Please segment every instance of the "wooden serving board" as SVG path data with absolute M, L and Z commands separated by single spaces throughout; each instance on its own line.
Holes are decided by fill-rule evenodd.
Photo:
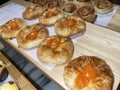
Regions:
M 9 72 L 9 74 L 13 79 L 16 83 L 20 89 L 21 90 L 37 90 L 29 81 L 26 77 L 25 78 L 23 74 L 22 76 L 22 73 L 18 71 L 14 65 L 0 52 L 0 60 L 4 60 L 2 61 L 5 62 L 7 69 Z M 9 80 L 8 79 L 8 81 L 9 81 Z
M 87 26 L 86 31 L 83 36 L 80 37 L 75 45 L 74 54 L 73 58 L 75 58 L 82 55 L 87 55 L 96 56 L 100 58 L 104 59 L 111 68 L 113 72 L 114 76 L 114 83 L 113 90 L 117 90 L 116 89 L 120 81 L 120 72 L 119 68 L 120 64 L 120 33 L 116 32 L 113 30 L 105 28 L 89 23 L 86 22 Z M 64 66 L 66 65 L 60 65 L 55 67 L 50 71 L 46 69 L 43 67 L 32 58 L 22 50 L 18 48 L 19 47 L 14 44 L 16 43 L 12 43 L 11 40 L 5 40 L 10 44 L 17 50 L 21 53 L 28 58 L 28 60 L 34 64 L 47 75 L 53 80 L 59 84 L 59 85 L 65 89 L 67 89 L 67 88 L 64 82 L 63 78 Z M 113 17 L 110 22 L 110 23 L 114 21 L 113 20 L 115 16 L 113 16 Z M 114 25 L 114 23 L 107 25 L 113 27 L 110 25 Z M 117 15 L 118 11 L 117 11 L 115 15 Z M 119 27 L 120 27 L 119 23 L 118 26 Z M 118 17 L 120 15 L 119 13 Z M 119 8 L 118 10 L 120 10 Z
M 93 25 L 94 24 L 87 23 L 87 27 L 86 31 L 84 35 L 80 37 L 75 46 L 74 54 L 73 58 L 75 58 L 79 56 L 85 55 L 96 56 L 106 61 L 107 64 L 109 65 L 113 72 L 114 76 L 114 81 L 113 90 L 116 90 L 118 86 L 118 85 L 120 82 L 120 72 L 119 68 L 120 64 L 120 33 L 114 31 L 101 27 Z M 52 72 L 58 73 L 57 75 L 58 77 L 56 78 L 62 78 L 61 80 L 63 80 L 63 78 L 59 75 L 63 75 L 64 65 L 63 66 L 59 66 L 53 69 Z M 63 81 L 61 81 L 62 84 Z M 59 71 L 60 73 L 57 72 Z
M 119 68 L 120 64 L 120 33 L 117 33 L 104 28 L 95 26 L 91 24 L 87 24 L 87 30 L 84 36 L 79 39 L 75 47 L 76 47 L 76 51 L 75 54 L 76 56 L 83 55 L 90 55 L 99 57 L 106 61 L 107 63 L 111 68 L 113 72 L 115 79 L 113 90 L 117 90 L 116 89 L 120 81 L 120 72 Z
M 120 32 L 120 7 L 118 6 L 119 7 L 115 14 L 114 14 L 107 27 L 110 29 L 114 30 L 115 31 Z

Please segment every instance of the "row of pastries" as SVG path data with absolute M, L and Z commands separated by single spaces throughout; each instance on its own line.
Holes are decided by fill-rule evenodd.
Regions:
M 24 19 L 28 19 L 29 18 L 25 18 L 24 13 L 28 14 L 29 17 L 32 14 L 33 14 L 32 19 L 34 18 L 34 14 L 36 17 L 36 13 L 39 13 L 38 6 L 35 6 L 39 4 L 31 4 L 33 5 L 29 6 L 22 12 L 23 18 L 15 18 L 10 20 L 1 26 L 0 27 L 1 36 L 4 38 L 9 39 L 16 38 L 18 45 L 18 47 L 26 49 L 30 49 L 36 47 L 37 47 L 37 55 L 40 60 L 46 63 L 48 63 L 61 64 L 67 62 L 73 55 L 74 50 L 74 46 L 72 40 L 68 37 L 82 32 L 84 32 L 86 29 L 86 24 L 82 19 L 77 16 L 70 16 L 64 17 L 64 15 L 60 8 L 56 7 L 48 9 L 41 15 L 40 14 L 40 18 L 39 22 L 32 25 L 28 25 Z M 57 33 L 53 36 L 50 36 L 49 34 L 50 30 L 46 27 L 53 26 L 54 28 L 54 32 Z M 28 11 L 29 8 L 29 13 Z M 34 10 L 33 8 L 34 6 Z M 37 8 L 37 12 L 36 10 Z M 32 12 L 31 11 L 32 9 Z
M 3 38 L 9 39 L 16 38 L 18 45 L 19 48 L 30 49 L 36 47 L 37 47 L 37 55 L 40 61 L 50 64 L 51 63 L 58 64 L 62 64 L 70 60 L 72 57 L 74 53 L 74 45 L 70 36 L 72 36 L 85 31 L 87 26 L 85 21 L 93 22 L 95 21 L 97 17 L 96 12 L 99 13 L 107 13 L 111 11 L 113 7 L 113 5 L 107 0 L 91 0 L 93 1 L 87 0 L 64 0 L 66 1 L 58 0 L 43 0 L 45 1 L 40 0 L 40 2 L 36 4 L 33 4 L 29 6 L 24 10 L 22 14 L 23 18 L 15 18 L 11 20 L 10 20 L 1 26 L 0 27 L 0 33 Z M 81 56 L 77 58 L 70 61 L 65 67 L 63 76 L 65 83 L 70 90 L 102 90 L 111 90 L 113 85 L 113 78 L 114 80 L 113 74 L 110 68 L 105 61 L 99 58 L 92 56 Z M 29 20 L 35 19 L 39 19 L 39 23 L 36 23 L 32 25 L 27 25 L 27 24 L 24 19 Z M 93 7 L 97 4 L 98 8 L 102 9 L 107 6 L 112 6 L 112 8 L 108 8 L 110 9 L 105 11 L 105 12 L 100 10 L 99 12 L 95 11 L 96 9 Z M 49 34 L 49 30 L 50 29 L 46 28 L 50 26 L 54 26 L 55 35 L 51 36 Z M 103 6 L 101 4 L 102 2 Z
M 40 16 L 45 10 L 52 8 L 57 7 L 61 9 L 65 16 L 68 15 L 76 15 L 83 19 L 84 20 L 89 22 L 94 23 L 97 18 L 97 13 L 101 14 L 105 14 L 111 12 L 113 10 L 113 6 L 115 6 L 108 0 L 46 0 L 40 1 L 42 0 L 37 0 L 37 2 L 34 2 L 34 0 L 33 1 L 33 3 L 35 3 L 41 6 L 42 8 L 42 11 L 40 7 L 35 10 L 40 9 L 38 10 L 42 12 L 39 13 Z M 32 19 L 29 17 L 24 17 L 27 19 Z M 27 10 L 27 14 L 29 11 L 30 10 Z M 24 15 L 22 16 L 25 16 L 25 12 Z

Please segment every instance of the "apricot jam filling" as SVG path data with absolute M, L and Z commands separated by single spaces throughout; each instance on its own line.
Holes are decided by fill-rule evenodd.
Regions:
M 26 40 L 35 40 L 36 39 L 38 35 L 38 31 L 34 31 L 32 32 L 31 32 L 26 36 Z
M 75 80 L 76 86 L 81 89 L 82 88 L 86 87 L 89 83 L 90 81 L 94 80 L 97 76 L 97 72 L 95 68 L 91 65 L 88 65 L 84 67 Z
M 48 38 L 47 45 L 47 46 L 53 49 L 53 50 L 57 48 L 59 46 L 60 42 L 55 38 L 50 38 L 49 40 Z
M 19 29 L 19 24 L 18 26 L 17 22 L 13 21 L 9 23 L 10 28 L 13 29 Z
M 75 19 L 66 19 L 64 22 L 66 26 L 71 27 L 75 26 L 77 22 Z

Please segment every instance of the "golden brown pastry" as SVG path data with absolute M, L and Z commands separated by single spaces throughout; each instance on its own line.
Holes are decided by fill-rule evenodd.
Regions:
M 11 81 L 7 82 L 0 86 L 0 90 L 19 90 L 19 89 L 15 82 Z
M 72 57 L 74 48 L 73 44 L 70 38 L 66 37 L 57 36 L 55 35 L 56 36 L 51 36 L 46 39 L 45 41 L 40 44 L 37 50 L 37 55 L 40 61 L 45 62 L 43 63 L 47 63 L 50 64 L 48 63 L 57 64 L 62 64 L 66 62 Z
M 47 1 L 53 1 L 51 0 L 30 0 L 28 1 L 34 4 L 39 4 L 43 6 L 47 4 Z
M 38 18 L 39 16 L 43 14 L 43 13 L 46 9 L 46 7 L 44 7 L 39 4 L 33 4 L 27 7 L 26 8 L 23 12 L 22 15 L 24 19 L 26 19 L 30 20 Z
M 0 82 L 2 82 L 7 79 L 9 73 L 4 62 L 1 60 L 0 61 Z M 1 90 L 1 89 L 0 88 L 0 90 Z
M 113 79 L 113 74 L 110 68 L 106 63 L 105 61 L 97 57 L 93 56 L 81 56 L 72 60 L 65 66 L 64 71 L 64 79 L 65 83 L 70 90 L 112 90 L 113 83 L 114 77 Z
M 29 26 L 27 26 L 20 31 L 17 36 L 17 42 L 19 47 L 26 48 L 32 48 L 38 45 L 44 40 L 48 37 L 49 33 L 46 27 L 43 25 L 39 23 L 34 24 Z
M 76 4 L 78 8 L 80 8 L 84 6 L 88 6 L 92 7 L 92 5 L 90 1 L 91 0 L 76 0 Z
M 63 0 L 66 2 L 75 2 L 75 0 Z
M 68 2 L 64 3 L 64 4 L 62 8 L 63 11 L 66 16 L 69 15 L 73 15 L 73 14 L 76 9 L 77 8 L 75 4 L 71 2 Z
M 88 6 L 84 6 L 76 10 L 74 14 L 78 16 L 84 20 L 92 23 L 97 19 L 97 15 L 95 13 L 94 9 Z
M 62 36 L 71 36 L 78 33 L 82 32 L 86 30 L 86 23 L 80 18 L 76 16 L 69 16 L 64 18 L 63 18 L 57 21 L 54 25 L 56 34 Z
M 97 0 L 93 2 L 93 5 L 95 12 L 102 14 L 108 13 L 112 11 L 113 9 L 113 4 L 108 0 Z
M 50 2 L 48 4 L 48 8 L 52 8 L 57 7 L 62 8 L 62 7 L 64 3 L 64 1 L 62 0 L 50 0 Z
M 53 24 L 58 20 L 62 18 L 63 18 L 64 15 L 63 14 L 62 10 L 60 8 L 56 7 L 52 8 L 48 8 L 42 15 L 41 17 L 40 15 L 39 22 L 45 25 L 52 25 Z
M 3 38 L 12 39 L 10 38 L 15 38 L 20 30 L 27 25 L 26 24 L 26 23 L 23 19 L 19 18 L 16 18 L 12 19 L 7 22 L 1 26 L 0 27 L 0 32 Z

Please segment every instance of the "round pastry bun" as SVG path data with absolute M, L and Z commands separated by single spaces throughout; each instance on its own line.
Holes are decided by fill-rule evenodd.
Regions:
M 55 8 L 48 8 L 39 18 L 39 22 L 45 25 L 52 25 L 58 20 L 64 17 L 64 15 L 61 9 L 57 7 L 53 7 Z
M 24 19 L 30 20 L 38 18 L 39 16 L 43 14 L 43 13 L 46 9 L 46 7 L 44 7 L 39 4 L 33 4 L 27 7 L 26 8 L 23 12 L 22 15 Z
M 0 90 L 19 90 L 19 89 L 15 82 L 11 81 L 7 82 L 0 86 Z
M 44 25 L 40 23 L 35 23 L 37 24 L 30 25 L 25 27 L 18 33 L 17 38 L 18 47 L 25 48 L 27 49 L 32 48 L 37 46 L 49 36 L 49 33 L 47 29 Z
M 7 78 L 9 74 L 9 73 L 4 62 L 1 60 L 0 61 L 0 82 L 2 82 L 7 79 Z
M 113 74 L 110 68 L 106 63 L 106 62 L 99 58 L 94 56 L 81 56 L 79 57 L 74 59 L 69 62 L 64 68 L 64 73 L 63 78 L 64 76 L 64 81 L 67 86 L 70 90 L 112 90 L 113 83 L 114 79 Z
M 74 12 L 77 8 L 75 4 L 76 3 L 71 2 L 68 2 L 64 3 L 64 4 L 62 8 L 62 10 L 65 15 L 65 16 L 72 15 L 73 15 Z
M 91 0 L 76 0 L 76 4 L 77 8 L 80 8 L 84 6 L 90 6 L 91 8 L 92 5 L 90 1 Z
M 94 9 L 92 7 L 88 6 L 84 6 L 82 7 L 77 9 L 74 13 L 74 15 L 76 15 L 83 19 L 84 20 L 92 23 L 97 19 L 97 15 L 95 13 Z
M 101 14 L 105 14 L 111 12 L 113 9 L 113 4 L 108 0 L 96 0 L 93 5 L 95 12 Z
M 64 0 L 49 0 L 48 4 L 48 8 L 52 8 L 57 7 L 62 8 L 64 4 Z
M 21 18 L 14 18 L 10 20 L 1 26 L 0 25 L 0 30 L 2 37 L 8 39 L 15 38 L 20 30 L 24 27 L 26 26 L 26 22 Z
M 56 64 L 62 64 L 66 62 L 72 57 L 74 49 L 73 43 L 69 37 L 63 37 L 55 35 L 56 36 L 51 36 L 46 39 L 45 41 L 40 44 L 37 50 L 37 55 L 40 61 L 45 62 L 43 63 Z
M 77 16 L 67 16 L 67 17 L 60 19 L 54 24 L 55 31 L 57 35 L 64 36 L 71 36 L 81 32 L 84 32 L 86 29 L 86 24 L 82 19 Z

